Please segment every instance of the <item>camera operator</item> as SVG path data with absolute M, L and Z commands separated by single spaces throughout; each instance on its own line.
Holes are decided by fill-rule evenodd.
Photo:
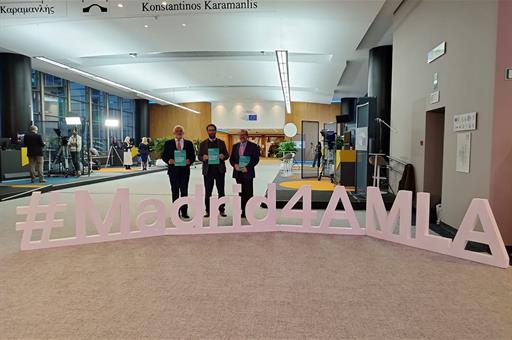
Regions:
M 75 171 L 75 176 L 78 177 L 81 175 L 80 170 L 80 155 L 82 148 L 82 139 L 80 135 L 78 135 L 78 133 L 77 128 L 74 128 L 68 142 L 71 158 Z

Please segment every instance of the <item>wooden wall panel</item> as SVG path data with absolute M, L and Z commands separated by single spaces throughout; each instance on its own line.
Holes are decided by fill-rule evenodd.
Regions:
M 206 127 L 211 121 L 211 103 L 207 102 L 196 102 L 194 103 L 185 103 L 181 105 L 194 109 L 200 112 L 200 114 L 196 114 L 171 105 L 165 106 L 157 104 L 151 104 L 149 108 L 150 122 L 150 136 L 153 138 L 172 136 L 172 129 L 178 124 L 183 126 L 185 130 L 185 138 L 190 140 L 207 138 Z
M 323 104 L 300 102 L 291 102 L 292 114 L 285 114 L 285 123 L 294 123 L 297 127 L 300 133 L 301 125 L 302 120 L 319 121 L 320 125 L 320 129 L 323 129 L 324 123 L 336 122 L 336 116 L 341 113 L 341 109 L 340 104 Z

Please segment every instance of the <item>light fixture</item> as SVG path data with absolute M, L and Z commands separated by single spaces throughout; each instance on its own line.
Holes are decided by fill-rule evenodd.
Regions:
M 121 3 L 119 3 L 118 2 L 117 7 L 122 8 L 123 8 L 123 4 Z
M 149 26 L 150 25 L 146 24 L 145 23 L 144 28 L 149 28 Z
M 69 66 L 63 64 L 47 58 L 43 57 L 33 57 L 36 59 L 47 63 L 66 70 L 76 73 L 86 78 L 114 87 L 127 91 L 132 92 L 143 98 L 150 100 L 153 100 L 161 104 L 170 105 L 189 111 L 194 113 L 199 114 L 200 112 L 182 105 L 177 104 L 151 95 L 147 93 L 134 89 L 112 81 Z
M 66 124 L 69 125 L 81 125 L 81 117 L 77 116 L 71 116 L 69 117 L 65 117 Z
M 117 119 L 106 119 L 105 122 L 105 127 L 119 127 L 119 120 Z
M 186 27 L 188 25 L 186 23 L 182 23 L 182 27 Z
M 167 5 L 167 2 L 166 1 L 162 1 L 162 5 L 165 6 Z
M 291 112 L 291 100 L 290 91 L 289 78 L 288 55 L 288 50 L 276 50 L 276 54 L 281 84 L 284 100 L 286 111 L 289 115 Z

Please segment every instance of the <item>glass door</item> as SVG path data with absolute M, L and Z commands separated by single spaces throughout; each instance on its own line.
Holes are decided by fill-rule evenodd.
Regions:
M 321 164 L 321 148 L 319 134 L 319 121 L 301 121 L 301 136 L 300 153 L 301 157 L 300 161 L 301 165 L 301 178 L 318 178 L 319 172 L 319 168 Z

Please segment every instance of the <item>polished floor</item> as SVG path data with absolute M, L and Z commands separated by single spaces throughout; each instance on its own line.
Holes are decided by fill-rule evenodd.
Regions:
M 512 271 L 495 268 L 365 237 L 314 235 L 282 233 L 162 237 L 24 252 L 19 251 L 20 233 L 15 230 L 15 206 L 28 204 L 28 197 L 0 203 L 0 338 L 106 339 L 185 338 L 217 339 L 222 338 L 335 338 L 402 339 L 434 338 L 439 339 L 508 339 L 512 337 Z M 169 200 L 168 180 L 164 172 L 86 186 L 100 210 L 105 211 L 116 187 L 130 187 L 133 205 L 149 196 Z M 276 163 L 264 160 L 258 169 L 256 193 L 262 195 L 279 170 Z M 72 194 L 75 189 L 61 190 L 61 198 L 73 208 Z M 193 170 L 191 185 L 202 182 L 199 168 Z M 72 216 L 67 212 L 63 217 L 68 221 Z

